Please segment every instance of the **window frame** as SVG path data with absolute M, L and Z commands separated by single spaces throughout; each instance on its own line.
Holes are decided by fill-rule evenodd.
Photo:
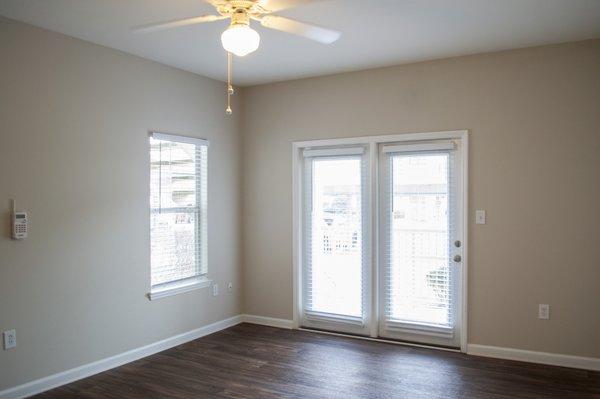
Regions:
M 184 212 L 193 212 L 197 214 L 196 223 L 195 227 L 197 240 L 196 245 L 198 249 L 196 253 L 196 262 L 199 272 L 193 276 L 152 285 L 152 267 L 150 264 L 150 290 L 147 295 L 149 300 L 153 300 L 211 286 L 212 282 L 208 277 L 208 259 L 207 238 L 208 224 L 207 220 L 208 212 L 208 156 L 209 140 L 198 138 L 154 131 L 150 131 L 148 137 L 148 158 L 151 150 L 150 143 L 151 139 L 174 142 L 206 147 L 206 158 L 200 167 L 204 166 L 206 170 L 200 172 L 196 179 L 195 191 L 196 199 L 196 211 L 191 211 L 188 207 L 180 208 L 175 207 L 167 208 L 168 212 L 180 210 Z M 156 211 L 149 202 L 149 222 L 152 218 L 152 216 Z M 151 229 L 148 228 L 150 248 L 152 242 Z M 147 163 L 150 165 L 150 158 Z M 149 174 L 149 183 L 151 178 Z

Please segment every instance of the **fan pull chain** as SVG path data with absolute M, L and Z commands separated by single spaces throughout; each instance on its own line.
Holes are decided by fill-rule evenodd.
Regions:
M 227 116 L 232 114 L 231 103 L 231 97 L 234 93 L 234 91 L 233 87 L 231 83 L 232 67 L 232 53 L 228 52 L 227 53 L 227 105 L 226 112 Z

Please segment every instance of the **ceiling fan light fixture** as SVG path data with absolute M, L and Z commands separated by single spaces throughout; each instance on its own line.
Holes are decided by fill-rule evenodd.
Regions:
M 230 19 L 230 26 L 221 35 L 222 46 L 226 50 L 227 62 L 227 103 L 226 114 L 232 114 L 230 97 L 235 93 L 232 84 L 232 55 L 242 57 L 257 50 L 260 44 L 260 36 L 256 31 L 250 28 L 250 19 L 257 21 L 264 27 L 297 35 L 325 44 L 330 44 L 339 39 L 341 33 L 333 30 L 313 25 L 273 14 L 273 12 L 288 8 L 303 3 L 307 3 L 320 0 L 276 0 L 284 2 L 279 5 L 270 2 L 274 0 L 204 0 L 214 6 L 217 14 L 211 14 L 141 25 L 132 28 L 135 33 L 153 32 L 168 29 L 208 22 Z
M 241 57 L 251 53 L 258 49 L 260 42 L 260 37 L 258 33 L 247 25 L 232 25 L 222 33 L 221 38 L 223 48 L 227 51 Z

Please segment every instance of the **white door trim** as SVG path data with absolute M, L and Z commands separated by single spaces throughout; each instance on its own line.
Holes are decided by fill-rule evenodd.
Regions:
M 302 302 L 301 293 L 302 282 L 301 277 L 303 228 L 302 223 L 302 163 L 301 159 L 303 150 L 307 148 L 346 145 L 369 145 L 370 161 L 373 166 L 378 162 L 378 153 L 376 149 L 379 144 L 398 142 L 447 139 L 455 139 L 460 140 L 463 154 L 461 158 L 462 176 L 462 202 L 463 232 L 464 240 L 463 245 L 461 287 L 462 293 L 462 304 L 461 337 L 460 348 L 462 352 L 467 352 L 468 332 L 468 245 L 469 238 L 468 229 L 469 212 L 468 199 L 468 161 L 469 155 L 467 130 L 396 134 L 347 138 L 300 141 L 292 142 L 292 205 L 293 209 L 292 222 L 292 256 L 293 278 L 293 328 L 299 328 Z M 378 198 L 379 184 L 377 172 L 371 171 L 371 178 L 375 179 L 373 185 L 375 191 L 371 193 L 372 219 L 373 223 L 377 223 L 379 208 Z M 373 263 L 372 268 L 379 270 L 377 240 L 373 238 L 371 249 Z M 377 313 L 371 312 L 371 317 L 378 317 Z M 375 232 L 373 236 L 377 234 L 377 226 L 374 225 Z M 377 310 L 377 305 L 373 304 L 373 309 Z

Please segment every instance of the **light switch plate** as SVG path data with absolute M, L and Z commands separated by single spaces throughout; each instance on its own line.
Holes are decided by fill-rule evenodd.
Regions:
M 475 219 L 476 224 L 486 224 L 486 211 L 484 210 L 476 210 Z
M 547 304 L 539 304 L 538 318 L 546 320 L 549 319 L 550 315 L 550 306 Z

